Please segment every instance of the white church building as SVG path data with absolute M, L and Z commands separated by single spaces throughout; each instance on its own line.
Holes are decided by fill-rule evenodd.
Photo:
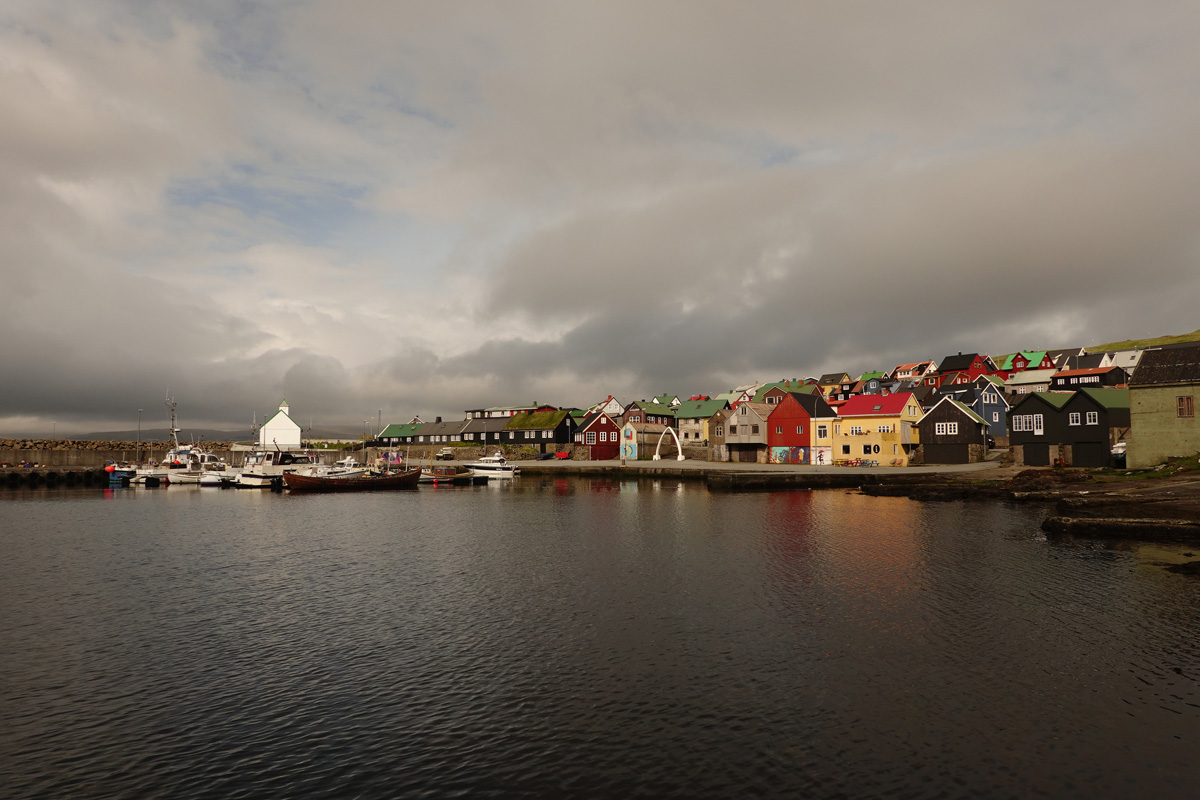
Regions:
M 277 412 L 267 420 L 263 424 L 259 431 L 259 447 L 266 449 L 278 449 L 283 450 L 298 449 L 302 447 L 301 437 L 302 431 L 301 426 L 291 419 L 288 413 L 289 407 L 285 399 L 281 403 Z

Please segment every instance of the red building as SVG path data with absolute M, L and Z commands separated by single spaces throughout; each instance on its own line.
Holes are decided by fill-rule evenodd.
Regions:
M 621 429 L 613 419 L 603 412 L 595 412 L 584 419 L 575 433 L 575 443 L 588 449 L 588 460 L 607 460 L 616 459 L 619 455 Z
M 782 394 L 777 403 L 773 404 L 767 422 L 768 461 L 772 463 L 810 463 L 813 441 L 813 426 L 816 421 L 832 421 L 836 416 L 836 411 L 818 394 L 789 393 Z

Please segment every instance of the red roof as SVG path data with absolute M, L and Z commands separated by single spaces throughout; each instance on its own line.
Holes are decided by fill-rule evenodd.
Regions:
M 885 396 L 877 395 L 860 395 L 851 397 L 844 402 L 838 410 L 839 416 L 898 416 L 913 396 L 909 391 Z

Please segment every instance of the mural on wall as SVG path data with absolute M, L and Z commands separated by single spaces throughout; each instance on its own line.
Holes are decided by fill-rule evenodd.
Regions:
M 769 463 L 786 464 L 805 464 L 809 463 L 809 448 L 805 447 L 796 446 L 794 447 L 773 447 L 769 448 L 768 458 Z
M 832 465 L 833 459 L 832 447 L 828 446 L 820 446 L 812 449 L 811 455 L 812 459 L 811 463 L 815 465 Z
M 638 451 L 636 434 L 633 428 L 627 426 L 622 430 L 621 457 L 628 460 L 636 460 Z

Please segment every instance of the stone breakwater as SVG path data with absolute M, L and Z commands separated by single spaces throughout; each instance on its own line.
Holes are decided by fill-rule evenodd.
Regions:
M 11 438 L 0 438 L 0 451 L 112 451 L 127 450 L 136 451 L 140 444 L 136 441 L 108 440 L 33 439 Z M 152 447 L 162 453 L 166 443 L 142 441 L 139 447 L 144 454 Z M 229 450 L 230 442 L 204 442 L 205 449 L 218 450 Z
M 141 460 L 161 459 L 168 446 L 163 442 L 143 442 L 139 445 L 136 441 L 101 440 L 29 439 L 0 438 L 0 467 L 18 467 L 23 464 L 31 464 L 43 468 L 75 470 L 97 469 L 102 468 L 110 461 L 133 462 L 140 452 Z M 203 448 L 226 458 L 229 452 L 229 443 L 215 442 L 203 442 Z

